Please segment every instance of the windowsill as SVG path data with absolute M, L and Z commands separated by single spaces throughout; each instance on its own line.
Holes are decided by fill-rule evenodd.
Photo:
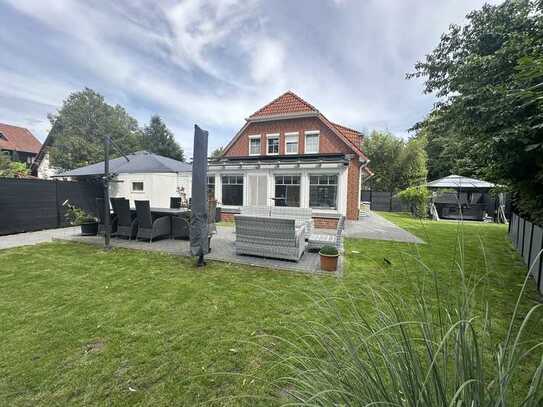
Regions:
M 142 194 L 146 193 L 144 192 L 146 191 L 131 191 L 131 193 Z

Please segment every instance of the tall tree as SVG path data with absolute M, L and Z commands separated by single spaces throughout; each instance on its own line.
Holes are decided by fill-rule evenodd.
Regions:
M 217 158 L 221 156 L 224 152 L 224 147 L 222 146 L 219 147 L 213 150 L 211 154 L 211 158 Z
M 149 125 L 144 128 L 143 135 L 143 146 L 147 151 L 181 161 L 185 161 L 184 152 L 183 148 L 177 143 L 172 132 L 167 127 L 163 121 L 157 114 L 151 117 Z
M 48 116 L 52 126 L 51 135 L 53 139 L 52 146 L 49 150 L 51 162 L 53 166 L 67 170 L 97 162 L 103 160 L 103 139 L 105 135 L 110 135 L 113 141 L 124 149 L 125 154 L 142 149 L 142 136 L 137 121 L 133 118 L 119 105 L 111 106 L 105 102 L 104 97 L 89 88 L 85 88 L 84 90 L 70 94 L 56 114 Z
M 521 213 L 543 223 L 543 93 L 543 22 L 543 1 L 508 0 L 497 6 L 486 5 L 480 10 L 474 11 L 467 15 L 468 23 L 463 27 L 452 25 L 447 33 L 442 35 L 440 43 L 425 59 L 415 65 L 415 71 L 407 77 L 425 77 L 425 92 L 436 94 L 440 99 L 432 115 L 417 127 L 433 133 L 431 137 L 444 145 L 437 155 L 453 153 L 451 159 L 453 165 L 464 167 L 468 165 L 467 172 L 498 183 L 510 185 L 518 195 L 517 206 Z M 436 146 L 431 140 L 428 146 Z
M 427 170 L 426 163 L 425 141 L 421 138 L 413 138 L 406 142 L 402 139 L 395 136 L 387 132 L 372 131 L 369 136 L 364 139 L 364 150 L 370 161 L 370 166 L 375 175 L 370 180 L 370 184 L 374 190 L 392 191 L 395 192 L 411 186 L 416 186 L 422 184 L 426 181 Z

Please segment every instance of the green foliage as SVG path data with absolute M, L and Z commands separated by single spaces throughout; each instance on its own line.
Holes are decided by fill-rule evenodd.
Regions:
M 176 141 L 172 132 L 167 127 L 163 121 L 157 114 L 151 117 L 149 125 L 144 128 L 143 135 L 143 145 L 144 149 L 150 152 L 177 160 L 181 161 L 185 160 L 183 149 Z
M 428 213 L 428 201 L 431 195 L 428 189 L 424 186 L 418 186 L 416 187 L 410 187 L 403 190 L 396 195 L 401 201 L 409 205 L 411 209 L 412 215 L 419 217 L 426 217 Z
M 340 254 L 335 246 L 328 245 L 324 245 L 320 250 L 319 253 L 323 255 L 330 256 L 337 256 Z
M 65 218 L 70 224 L 75 226 L 83 224 L 97 221 L 97 219 L 92 215 L 88 213 L 82 209 L 72 205 L 67 200 L 62 204 L 66 209 Z
M 466 283 L 464 270 L 460 269 L 457 278 L 462 281 L 456 300 L 445 300 L 447 293 L 439 289 L 436 281 L 435 290 L 420 288 L 416 301 L 406 300 L 403 294 L 368 288 L 366 295 L 318 296 L 314 305 L 329 323 L 323 324 L 316 321 L 305 321 L 297 330 L 295 339 L 284 339 L 290 350 L 280 360 L 287 373 L 282 384 L 294 405 L 331 406 L 365 406 L 376 405 L 399 406 L 513 406 L 538 407 L 543 401 L 543 360 L 540 355 L 541 340 L 525 353 L 526 347 L 523 343 L 527 326 L 541 304 L 534 305 L 526 315 L 521 315 L 515 305 L 508 332 L 493 343 L 487 341 L 487 337 L 495 337 L 495 328 L 489 315 L 492 311 L 485 312 L 475 308 L 477 299 L 471 286 Z M 536 369 L 525 371 L 523 367 L 526 357 L 530 354 L 540 359 Z M 369 317 L 364 310 L 368 303 L 373 309 L 378 310 L 376 319 Z M 529 385 L 518 386 L 519 378 L 528 381 Z M 428 271 L 422 264 L 419 271 L 424 274 Z M 431 312 L 433 303 L 437 304 L 437 312 Z
M 124 153 L 129 153 L 143 149 L 142 142 L 142 134 L 137 122 L 120 105 L 112 106 L 106 103 L 103 96 L 86 87 L 83 91 L 72 93 L 64 102 L 57 114 L 50 117 L 52 127 L 51 134 L 53 138 L 52 146 L 49 150 L 51 163 L 53 166 L 67 170 L 101 161 L 104 159 L 103 139 L 106 134 L 110 135 L 112 139 L 117 145 L 122 147 Z M 113 150 L 111 155 L 114 157 L 118 154 Z
M 467 17 L 468 23 L 462 27 L 454 25 L 441 38 L 439 45 L 422 61 L 417 63 L 415 72 L 407 77 L 425 77 L 425 92 L 434 94 L 441 98 L 433 113 L 423 122 L 415 126 L 428 138 L 428 151 L 432 178 L 453 173 L 478 177 L 500 184 L 510 185 L 516 193 L 516 205 L 521 214 L 543 223 L 543 46 L 543 24 L 542 3 L 525 0 L 508 0 L 497 6 L 486 5 L 480 10 L 471 12 Z
M 16 161 L 12 161 L 7 153 L 0 150 L 0 177 L 7 177 L 11 178 L 16 177 L 23 177 L 29 175 L 30 171 L 26 164 L 21 162 Z
M 223 155 L 224 151 L 224 147 L 221 146 L 212 151 L 211 156 L 211 158 L 217 158 Z
M 385 191 L 397 191 L 410 186 L 419 185 L 426 182 L 427 171 L 426 164 L 425 141 L 420 138 L 415 138 L 405 141 L 389 133 L 373 131 L 369 136 L 364 139 L 364 150 L 366 154 L 370 159 L 370 167 L 375 174 L 369 181 L 373 189 Z

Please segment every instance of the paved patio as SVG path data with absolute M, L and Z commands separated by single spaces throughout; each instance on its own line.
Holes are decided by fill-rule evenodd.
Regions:
M 75 227 L 70 227 L 29 232 L 0 236 L 0 250 L 23 246 L 39 244 L 40 243 L 49 242 L 55 239 L 74 235 L 80 231 L 80 226 Z
M 318 252 L 305 252 L 299 262 L 276 259 L 262 258 L 235 254 L 234 245 L 235 235 L 233 226 L 217 226 L 217 234 L 212 238 L 211 243 L 212 251 L 205 257 L 210 260 L 216 260 L 253 266 L 294 271 L 313 274 L 332 274 L 341 275 L 343 267 L 342 257 L 341 255 L 337 273 L 324 272 L 320 270 L 320 260 Z M 168 239 L 158 240 L 151 243 L 143 241 L 130 241 L 114 237 L 111 241 L 111 246 L 140 250 L 159 251 L 181 256 L 190 256 L 189 248 L 190 244 L 188 240 L 174 240 Z M 80 236 L 79 231 L 70 235 L 64 235 L 57 238 L 59 240 L 63 240 L 93 244 L 98 245 L 103 245 L 104 241 L 103 236 Z
M 420 243 L 426 243 L 417 237 L 382 217 L 372 212 L 371 212 L 369 216 L 356 221 L 346 221 L 344 236 L 350 238 L 393 241 L 422 244 Z

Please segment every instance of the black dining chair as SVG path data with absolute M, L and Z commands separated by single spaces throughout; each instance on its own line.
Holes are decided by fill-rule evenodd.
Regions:
M 147 200 L 141 201 L 137 200 L 135 201 L 136 211 L 136 217 L 138 224 L 138 229 L 136 237 L 138 239 L 148 239 L 150 242 L 157 237 L 170 235 L 170 217 L 168 216 L 159 217 L 153 220 L 149 201 Z
M 181 198 L 179 197 L 170 197 L 170 208 L 174 209 L 178 209 L 181 208 Z
M 104 198 L 96 198 L 96 213 L 98 214 L 99 222 L 98 229 L 98 233 L 101 234 L 105 233 L 105 202 Z M 110 229 L 112 233 L 115 233 L 117 228 L 117 217 L 115 213 L 110 214 Z
M 138 224 L 137 219 L 133 219 L 131 213 L 130 209 L 129 200 L 122 198 L 111 198 L 111 201 L 114 212 L 117 217 L 117 230 L 115 236 L 127 237 L 129 240 L 136 237 L 136 233 L 138 228 Z

